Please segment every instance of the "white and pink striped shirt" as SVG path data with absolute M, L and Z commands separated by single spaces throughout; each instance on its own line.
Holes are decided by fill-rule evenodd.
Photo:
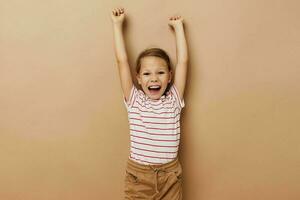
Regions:
M 158 100 L 152 100 L 141 90 L 139 90 L 133 85 L 128 101 L 123 98 L 126 107 L 128 112 L 128 116 L 130 132 L 130 159 L 142 164 L 150 165 L 167 163 L 173 160 L 177 157 L 180 140 L 180 115 L 181 111 L 184 106 L 184 100 L 181 100 L 177 89 L 174 84 L 170 87 L 169 91 Z

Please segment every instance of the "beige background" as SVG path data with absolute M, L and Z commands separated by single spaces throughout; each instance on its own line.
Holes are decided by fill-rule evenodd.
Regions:
M 0 1 L 0 200 L 77 200 L 122 199 L 123 177 L 129 142 L 127 115 L 122 99 L 122 94 L 113 49 L 112 25 L 110 19 L 110 10 L 116 6 L 124 6 L 128 14 L 125 36 L 132 67 L 139 52 L 149 46 L 158 46 L 167 50 L 175 63 L 175 38 L 167 23 L 168 16 L 179 12 L 184 18 L 190 56 L 190 66 L 185 100 L 186 104 L 182 119 L 182 138 L 180 157 L 184 171 L 184 200 L 300 200 L 300 122 L 300 63 L 299 59 L 300 49 L 300 3 L 296 0 L 214 0 L 207 1 L 141 0 L 114 1 L 104 0 L 57 0 L 45 1 L 31 0 L 23 1 Z

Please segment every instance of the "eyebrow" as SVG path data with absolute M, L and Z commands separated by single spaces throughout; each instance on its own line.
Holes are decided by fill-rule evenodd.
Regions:
M 161 68 L 160 68 L 156 71 L 165 70 L 167 71 L 168 69 L 163 67 Z M 143 69 L 140 71 L 152 71 L 149 69 Z

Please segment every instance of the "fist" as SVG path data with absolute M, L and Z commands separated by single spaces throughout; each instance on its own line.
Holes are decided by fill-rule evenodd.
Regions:
M 183 18 L 179 15 L 173 15 L 175 16 L 171 16 L 169 19 L 169 20 L 168 24 L 173 27 L 175 28 L 176 26 L 184 24 L 183 23 Z
M 113 9 L 111 13 L 111 17 L 113 22 L 116 23 L 120 23 L 122 24 L 124 20 L 125 16 L 125 13 L 124 8 L 119 7 L 114 9 Z

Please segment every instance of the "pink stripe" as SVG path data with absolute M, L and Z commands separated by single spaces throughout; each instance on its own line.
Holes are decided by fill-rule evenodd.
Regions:
M 130 155 L 130 159 L 131 158 L 138 161 L 144 162 L 150 164 L 164 164 L 160 162 L 159 163 L 155 162 L 151 162 L 144 160 L 140 160 L 142 159 L 135 158 Z
M 180 145 L 172 146 L 167 146 L 159 145 L 155 145 L 144 143 L 138 142 L 131 140 L 132 143 L 140 144 L 145 145 L 156 147 L 172 147 L 176 148 Z
M 143 127 L 147 129 L 162 130 L 176 130 L 180 128 L 181 127 L 169 128 L 164 129 L 160 128 L 155 128 L 147 127 L 143 125 L 136 124 L 132 123 L 129 124 L 131 125 Z M 174 125 L 176 125 L 175 123 Z
M 139 136 L 131 135 L 133 137 L 138 138 L 145 139 L 153 141 L 160 141 L 171 142 L 175 142 L 179 141 L 179 139 L 173 140 L 167 140 L 153 139 Z
M 168 136 L 172 136 L 180 134 L 180 132 L 179 132 L 175 134 L 174 133 L 172 134 L 161 134 L 151 133 L 144 131 L 134 129 L 130 129 L 130 131 L 140 132 L 145 133 L 151 135 L 157 135 Z
M 178 100 L 180 99 L 179 96 L 177 89 L 178 88 L 174 88 L 176 87 L 174 84 L 172 88 Z
M 175 158 L 163 157 L 149 156 L 136 153 L 132 152 L 131 153 L 133 154 L 145 157 L 152 158 L 165 159 L 173 159 Z
M 179 105 L 182 106 L 181 101 L 181 97 L 180 99 L 179 93 L 175 85 L 173 83 L 172 87 L 175 92 L 175 94 L 177 98 Z
M 131 108 L 137 108 L 140 112 L 147 113 L 151 113 L 159 115 L 164 114 L 170 114 L 175 113 L 173 111 L 169 112 L 164 112 L 158 113 L 151 111 L 150 112 L 142 110 L 138 107 L 134 106 Z
M 143 122 L 141 123 L 155 124 L 175 124 L 179 122 L 181 121 L 179 120 L 175 122 L 166 123 L 152 122 L 144 122 L 142 119 L 138 118 L 130 118 L 129 116 L 129 119 L 134 120 L 138 120 Z
M 162 102 L 160 102 L 157 104 L 152 104 L 154 103 L 149 101 L 148 104 L 148 105 L 157 106 L 162 104 Z M 139 99 L 141 102 L 145 102 L 145 99 L 142 99 L 140 95 L 139 98 Z M 170 103 L 166 103 L 165 105 L 172 104 L 172 102 L 168 102 Z
M 133 97 L 134 97 L 132 102 L 131 105 L 132 107 L 137 97 L 136 92 L 137 94 L 136 90 L 134 90 L 134 94 Z
M 137 89 L 133 83 L 133 85 L 131 97 L 130 105 L 128 106 L 132 106 L 134 104 L 135 100 L 136 99 L 138 95 L 137 94 Z
M 147 116 L 143 116 L 141 115 L 142 118 L 148 118 L 163 119 L 175 119 L 178 115 L 179 117 L 180 113 L 177 113 L 175 117 L 161 117 Z M 138 115 L 141 113 L 129 111 L 128 113 L 131 114 L 138 114 Z
M 131 146 L 131 148 L 140 150 L 145 151 L 157 153 L 175 153 L 175 155 L 178 151 L 169 152 L 157 151 L 145 149 L 138 148 L 133 146 Z
M 170 110 L 175 108 L 173 107 L 166 107 L 162 106 L 158 108 L 154 108 L 152 107 L 153 110 L 158 110 L 165 109 L 169 109 Z M 140 104 L 138 105 L 144 108 L 148 109 L 151 107 L 147 107 L 143 105 L 141 105 L 137 100 L 137 104 Z

